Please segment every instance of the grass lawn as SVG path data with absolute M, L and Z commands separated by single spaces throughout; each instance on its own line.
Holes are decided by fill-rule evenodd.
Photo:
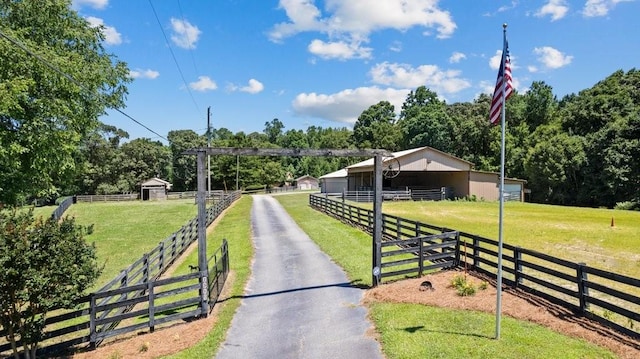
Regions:
M 616 210 L 557 206 L 516 202 L 506 202 L 504 210 L 504 243 L 538 251 L 557 257 L 576 262 L 584 262 L 590 266 L 634 277 L 640 277 L 640 212 Z M 407 202 L 383 202 L 383 213 L 462 231 L 498 240 L 499 202 L 409 201 Z M 613 217 L 614 227 L 610 226 Z
M 229 291 L 227 298 L 223 303 L 215 304 L 222 307 L 218 313 L 218 319 L 214 326 L 204 339 L 194 346 L 169 357 L 186 359 L 197 358 L 212 358 L 215 354 L 224 339 L 234 314 L 239 305 L 250 274 L 250 265 L 253 254 L 253 249 L 251 237 L 250 211 L 252 202 L 252 197 L 244 195 L 224 215 L 213 231 L 207 238 L 207 250 L 211 253 L 221 245 L 222 238 L 226 238 L 229 246 L 230 266 L 233 273 L 233 281 L 228 279 L 225 285 Z M 186 263 L 197 262 L 197 251 L 194 251 L 176 270 L 175 274 L 186 274 L 189 270 Z
M 584 341 L 564 336 L 549 329 L 526 322 L 505 318 L 503 323 L 504 333 L 499 341 L 492 339 L 495 322 L 493 314 L 444 309 L 412 304 L 374 303 L 370 307 L 370 314 L 380 336 L 384 353 L 389 358 L 589 358 L 616 358 L 614 354 Z M 308 194 L 279 196 L 276 197 L 303 230 L 330 256 L 346 271 L 350 279 L 367 285 L 371 285 L 371 236 L 343 224 L 328 216 L 322 215 L 308 206 Z M 457 226 L 442 223 L 438 225 L 461 229 Z M 448 212 L 455 212 L 455 206 L 450 206 Z M 389 209 L 385 206 L 382 211 L 390 213 Z M 411 203 L 402 203 L 398 205 L 411 205 Z M 485 207 L 487 203 L 479 203 Z M 437 224 L 432 221 L 427 223 Z
M 192 200 L 172 200 L 168 201 L 143 201 L 84 203 L 78 203 L 71 206 L 64 214 L 76 218 L 77 223 L 85 225 L 94 225 L 94 230 L 92 234 L 85 237 L 89 243 L 95 242 L 99 264 L 104 264 L 103 272 L 92 290 L 98 289 L 107 283 L 132 263 L 154 248 L 163 240 L 178 230 L 191 219 L 197 215 L 197 207 Z

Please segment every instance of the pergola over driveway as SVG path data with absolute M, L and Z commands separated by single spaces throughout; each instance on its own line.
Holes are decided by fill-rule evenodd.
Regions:
M 205 147 L 191 149 L 184 151 L 183 155 L 197 155 L 197 161 L 198 191 L 197 195 L 198 213 L 198 263 L 199 271 L 207 273 L 205 278 L 208 278 L 208 270 L 206 254 L 206 196 L 207 192 L 206 183 L 206 160 L 208 155 L 255 156 L 326 157 L 373 157 L 374 167 L 374 190 L 375 194 L 373 210 L 374 214 L 373 249 L 372 261 L 374 270 L 372 277 L 373 286 L 379 285 L 380 275 L 382 227 L 382 168 L 383 156 L 388 157 L 392 155 L 389 151 L 382 149 L 293 149 L 271 148 L 221 148 Z M 201 283 L 201 296 L 208 297 L 207 279 Z M 208 305 L 203 305 L 203 312 L 208 312 Z

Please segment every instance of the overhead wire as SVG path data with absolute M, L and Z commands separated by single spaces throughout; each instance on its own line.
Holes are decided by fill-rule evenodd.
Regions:
M 152 0 L 148 0 L 161 31 L 163 35 L 172 57 L 175 64 L 183 82 L 187 91 L 195 106 L 198 113 L 200 113 L 200 109 L 194 97 L 186 80 L 171 46 L 165 31 L 155 9 L 153 5 Z
M 191 56 L 192 62 L 197 75 L 200 73 L 197 66 L 192 48 L 189 48 L 189 52 Z M 186 19 L 183 12 L 180 0 L 177 0 L 178 5 L 181 17 L 184 23 L 185 21 L 186 23 Z M 189 32 L 186 32 L 187 40 L 190 44 L 191 42 L 191 38 L 190 40 Z
M 87 92 L 92 92 L 85 85 L 78 81 L 70 75 L 66 73 L 53 64 L 48 61 L 28 48 L 18 40 L 12 38 L 0 30 L 0 36 L 6 39 L 10 42 L 24 51 L 35 58 L 49 68 L 62 76 L 79 87 L 83 90 Z M 147 130 L 152 133 L 168 142 L 169 140 L 155 131 L 150 128 L 123 111 L 117 108 L 113 109 Z

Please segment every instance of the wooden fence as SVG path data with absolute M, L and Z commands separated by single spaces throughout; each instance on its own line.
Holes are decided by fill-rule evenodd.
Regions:
M 640 280 L 635 278 L 591 267 L 584 263 L 576 263 L 539 252 L 503 243 L 502 267 L 504 284 L 532 293 L 611 327 L 625 334 L 636 338 L 640 338 Z M 498 266 L 498 241 L 463 232 L 458 232 L 457 264 L 495 279 Z M 344 222 L 361 228 L 369 233 L 373 232 L 373 211 L 333 200 L 321 195 L 313 195 L 309 196 L 310 206 Z M 431 225 L 394 216 L 382 214 L 383 242 L 398 241 L 449 232 L 451 229 Z
M 100 195 L 76 195 L 77 202 L 106 202 L 131 201 L 139 199 L 139 193 L 132 193 L 130 194 L 122 194 Z
M 453 268 L 459 266 L 459 248 L 458 231 L 444 233 L 398 240 L 387 240 L 382 243 L 381 256 L 382 260 L 380 277 L 382 282 L 385 278 L 412 275 L 422 276 L 426 272 L 432 271 L 436 269 Z
M 74 202 L 74 198 L 72 197 L 67 197 L 66 199 L 62 201 L 54 211 L 51 216 L 54 220 L 58 220 L 62 217 L 64 213 Z
M 41 343 L 39 351 L 40 355 L 54 353 L 84 343 L 96 346 L 106 338 L 144 328 L 152 330 L 160 324 L 190 317 L 196 317 L 201 314 L 201 301 L 200 290 L 208 285 L 210 293 L 210 303 L 215 303 L 224 284 L 229 268 L 228 247 L 226 239 L 220 248 L 209 260 L 209 276 L 200 272 L 173 278 L 158 280 L 159 276 L 197 239 L 197 218 L 195 218 L 128 267 L 99 290 L 77 301 L 75 310 L 54 310 L 46 320 L 45 339 Z M 229 194 L 222 200 L 207 209 L 207 227 L 225 209 L 241 196 L 240 192 L 236 191 Z M 0 355 L 4 355 L 12 347 L 3 340 L 7 331 L 3 329 L 0 333 Z M 126 320 L 135 322 L 121 328 L 117 328 L 120 323 Z

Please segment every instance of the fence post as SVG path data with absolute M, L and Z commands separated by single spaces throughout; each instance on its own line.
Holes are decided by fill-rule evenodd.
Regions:
M 588 312 L 589 304 L 587 300 L 587 297 L 589 293 L 588 286 L 587 287 L 588 278 L 587 273 L 585 269 L 586 265 L 585 263 L 578 263 L 577 270 L 577 277 L 576 275 L 577 282 L 579 299 L 580 309 L 583 313 Z
M 514 286 L 517 288 L 521 283 L 522 285 L 523 280 L 521 276 L 522 272 L 522 255 L 521 248 L 522 247 L 518 246 L 514 248 Z
M 91 293 L 90 296 L 90 303 L 89 312 L 90 320 L 89 324 L 90 334 L 89 332 L 90 348 L 95 350 L 97 341 L 96 324 L 96 303 L 95 294 Z
M 164 241 L 161 241 L 159 244 L 159 259 L 158 257 L 159 265 L 159 272 L 162 272 L 164 267 L 164 249 L 165 251 Z
M 400 240 L 402 236 L 401 221 L 399 217 L 397 217 L 396 220 L 396 236 L 398 240 Z
M 149 297 L 148 310 L 149 324 L 150 332 L 154 332 L 155 328 L 155 300 L 154 285 L 153 287 L 154 282 L 153 281 L 149 281 L 148 283 L 147 281 L 148 288 L 147 292 Z
M 480 263 L 479 259 L 480 253 L 479 247 L 480 249 L 480 242 L 477 236 L 473 236 L 473 265 L 474 269 L 479 269 L 480 267 Z
M 142 279 L 143 283 L 144 283 L 148 282 L 149 276 L 149 255 L 148 253 L 144 253 L 143 258 L 143 273 L 142 271 L 143 276 Z
M 456 243 L 455 248 L 455 257 L 454 268 L 459 267 L 460 265 L 460 233 L 456 231 L 455 238 Z
M 420 237 L 415 237 L 418 239 L 419 243 L 418 242 L 419 246 L 419 275 L 420 277 L 423 275 L 424 263 L 423 265 L 424 257 L 424 252 L 423 254 L 424 248 L 423 250 L 424 246 L 423 241 L 424 239 Z

